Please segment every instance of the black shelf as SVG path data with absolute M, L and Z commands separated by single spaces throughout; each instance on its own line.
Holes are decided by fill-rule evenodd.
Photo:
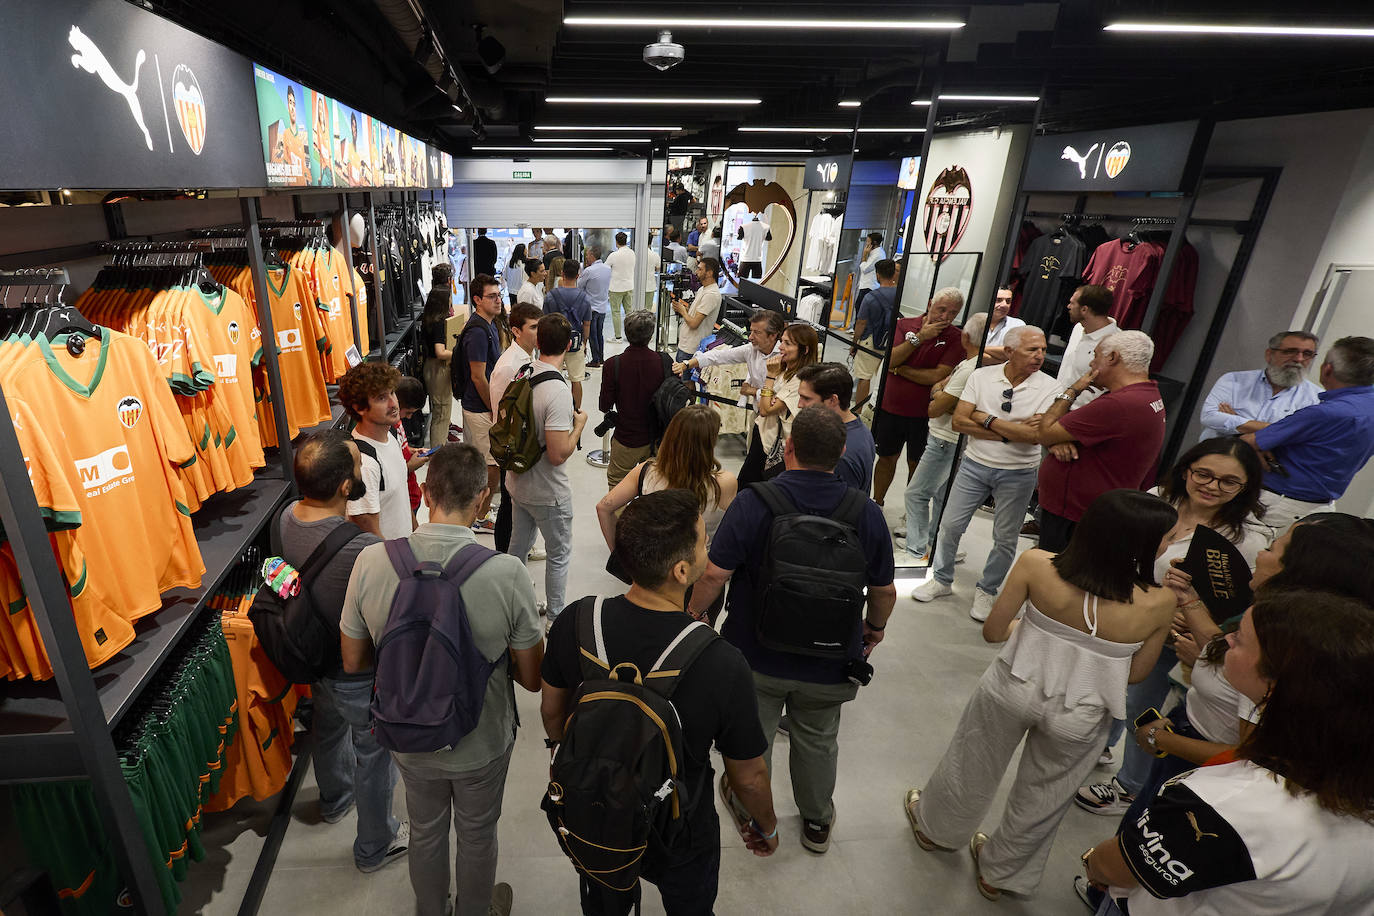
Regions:
M 137 621 L 135 640 L 116 657 L 92 672 L 107 723 L 113 728 L 132 707 L 169 654 L 244 551 L 272 517 L 289 490 L 289 481 L 261 475 L 247 486 L 211 497 L 192 519 L 206 570 L 199 588 L 168 591 L 161 609 Z M 55 681 L 14 681 L 0 688 L 0 775 L 0 780 L 53 777 L 49 765 L 59 755 L 42 753 L 43 748 L 60 749 L 75 742 L 66 710 Z M 73 750 L 70 764 L 80 767 Z

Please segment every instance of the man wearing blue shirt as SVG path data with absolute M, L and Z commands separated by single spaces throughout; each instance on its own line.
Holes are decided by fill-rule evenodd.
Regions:
M 852 400 L 861 407 L 869 394 L 871 380 L 879 368 L 888 349 L 899 268 L 893 259 L 882 259 L 874 265 L 878 288 L 865 291 L 859 302 L 853 334 L 856 344 L 850 347 L 857 387 Z
M 876 455 L 874 440 L 870 429 L 850 411 L 853 380 L 847 369 L 839 363 L 827 362 L 803 367 L 799 372 L 799 407 L 820 406 L 837 415 L 844 425 L 846 435 L 845 450 L 834 470 L 835 475 L 849 486 L 866 494 L 870 492 Z
M 1269 341 L 1265 354 L 1266 367 L 1261 370 L 1246 370 L 1228 373 L 1220 377 L 1205 399 L 1201 414 L 1204 431 L 1200 439 L 1251 433 L 1292 414 L 1299 409 L 1317 404 L 1321 387 L 1303 377 L 1317 353 L 1318 337 L 1304 331 L 1287 331 L 1275 334 Z
M 603 365 L 604 347 L 604 321 L 610 310 L 609 293 L 611 278 L 611 268 L 601 261 L 601 251 L 598 245 L 588 245 L 585 251 L 585 267 L 577 281 L 577 287 L 585 292 L 591 304 L 591 314 L 589 339 L 592 360 L 587 363 L 588 368 L 599 368 Z
M 1343 337 L 1331 346 L 1318 374 L 1323 390 L 1316 403 L 1275 422 L 1262 424 L 1256 431 L 1243 433 L 1242 438 L 1258 451 L 1266 467 L 1263 481 L 1265 514 L 1262 521 L 1279 537 L 1295 520 L 1314 512 L 1330 510 L 1374 452 L 1374 338 Z
M 802 818 L 802 844 L 814 853 L 827 851 L 835 815 L 833 796 L 838 760 L 838 736 L 842 704 L 856 697 L 858 682 L 849 680 L 846 660 L 812 657 L 763 647 L 756 633 L 757 604 L 773 516 L 754 490 L 745 490 L 730 505 L 709 548 L 707 572 L 696 583 L 688 610 L 700 619 L 733 575 L 722 636 L 742 653 L 752 669 L 762 728 L 770 743 L 764 762 L 771 764 L 772 741 L 785 708 L 791 721 L 789 759 L 793 795 Z M 820 406 L 799 409 L 783 451 L 786 470 L 772 480 L 800 512 L 831 517 L 851 489 L 832 472 L 844 451 L 845 431 L 839 417 Z M 891 539 L 880 508 L 866 498 L 856 529 L 865 559 L 867 602 L 862 627 L 855 627 L 850 659 L 865 658 L 881 640 L 896 599 Z

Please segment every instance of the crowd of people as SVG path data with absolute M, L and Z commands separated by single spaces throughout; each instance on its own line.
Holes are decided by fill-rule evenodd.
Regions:
M 746 344 L 699 349 L 720 314 L 719 269 L 700 226 L 691 242 L 701 291 L 671 304 L 681 323 L 674 355 L 654 349 L 655 314 L 632 308 L 634 254 L 622 232 L 610 257 L 588 244 L 582 261 L 549 259 L 551 232 L 510 257 L 505 285 L 491 272 L 470 280 L 471 315 L 454 317 L 446 275 L 425 304 L 423 384 L 375 362 L 352 368 L 339 388 L 355 429 L 311 435 L 295 451 L 300 497 L 280 517 L 284 559 L 300 568 L 340 524 L 360 529 L 315 581 L 315 603 L 340 622 L 339 663 L 314 685 L 321 816 L 335 822 L 357 805 L 356 865 L 370 872 L 406 854 L 419 915 L 509 913 L 514 889 L 496 882 L 497 826 L 517 728 L 515 686 L 537 693 L 552 775 L 543 802 L 555 841 L 577 867 L 582 912 L 628 914 L 644 880 L 656 885 L 668 914 L 712 913 L 720 875 L 719 809 L 758 857 L 783 843 L 774 806 L 774 739 L 784 733 L 802 847 L 824 855 L 833 836 L 842 710 L 871 678 L 897 600 L 896 567 L 926 567 L 915 601 L 952 599 L 967 530 L 980 507 L 992 507 L 991 539 L 968 608 L 986 641 L 1003 646 L 978 682 L 939 764 L 906 793 L 903 804 L 917 847 L 932 854 L 968 846 L 982 897 L 1035 894 L 1062 818 L 1074 807 L 1116 819 L 1116 830 L 1083 854 L 1075 890 L 1098 913 L 1374 914 L 1374 772 L 1368 765 L 1374 696 L 1374 521 L 1336 512 L 1333 505 L 1374 452 L 1374 339 L 1348 336 L 1326 346 L 1316 385 L 1305 380 L 1320 342 L 1305 331 L 1275 334 L 1261 368 L 1223 376 L 1204 403 L 1204 437 L 1161 473 L 1165 401 L 1149 372 L 1153 341 L 1112 323 L 1106 290 L 1084 285 L 1067 306 L 1075 328 L 1056 377 L 1045 372 L 1047 334 L 1009 315 L 1010 291 L 957 327 L 965 302 L 957 288 L 938 290 L 922 316 L 891 320 L 895 265 L 871 239 L 858 343 L 889 354 L 871 431 L 853 409 L 867 393 L 846 364 L 822 361 L 816 328 L 765 309 L 751 315 Z M 658 394 L 695 368 L 738 363 L 754 417 L 743 465 L 732 471 L 717 457 L 721 413 L 694 396 L 665 418 Z M 581 398 L 591 370 L 601 371 L 597 407 L 615 423 L 595 536 L 574 511 L 570 467 L 589 419 Z M 628 588 L 620 595 L 567 594 L 574 539 L 590 548 Z M 427 664 L 417 645 L 445 652 L 462 683 L 440 696 L 413 674 Z M 429 450 L 412 454 L 396 426 L 429 392 Z M 1193 561 L 1199 544 L 1237 564 L 1224 588 Z M 980 831 L 1017 749 L 1021 755 L 996 827 Z M 883 510 L 905 449 L 904 520 Z M 1090 778 L 1129 728 L 1122 765 L 1105 783 Z M 605 314 L 627 346 L 608 358 L 603 349 Z M 398 824 L 390 805 L 399 777 L 410 821 Z M 450 432 L 449 399 L 460 404 L 461 431 Z M 542 590 L 530 578 L 531 558 L 543 558 Z M 1038 528 L 1038 545 L 1022 544 L 1029 516 Z M 413 490 L 428 511 L 417 526 Z

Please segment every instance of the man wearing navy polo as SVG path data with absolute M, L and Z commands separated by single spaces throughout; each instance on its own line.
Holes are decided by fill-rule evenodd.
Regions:
M 1374 452 L 1374 338 L 1352 336 L 1340 339 L 1331 346 L 1319 371 L 1319 382 L 1325 390 L 1318 395 L 1318 402 L 1241 437 L 1258 451 L 1266 467 L 1263 482 L 1264 523 L 1278 538 L 1292 522 L 1310 513 L 1330 510 Z

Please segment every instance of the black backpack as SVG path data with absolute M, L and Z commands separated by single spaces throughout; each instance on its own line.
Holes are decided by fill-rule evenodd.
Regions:
M 342 548 L 363 532 L 356 524 L 346 521 L 333 529 L 315 549 L 298 572 L 300 579 L 299 593 L 284 600 L 270 584 L 264 584 L 257 592 L 248 613 L 258 639 L 268 658 L 289 681 L 298 684 L 310 684 L 338 670 L 341 662 L 338 615 L 330 619 L 316 604 L 311 594 L 311 588 L 316 578 Z
M 860 642 L 866 602 L 867 558 L 857 530 L 868 497 L 850 487 L 830 517 L 801 513 L 778 484 L 768 481 L 750 485 L 773 517 L 764 554 L 755 582 L 756 631 L 761 646 L 777 651 L 828 659 L 849 659 Z
M 474 314 L 464 326 L 457 336 L 450 361 L 450 381 L 453 395 L 456 400 L 461 400 L 470 382 L 470 368 L 464 351 L 465 339 L 471 329 L 478 327 L 475 323 L 478 316 Z
M 659 355 L 662 362 L 663 378 L 651 396 L 649 415 L 653 443 L 655 447 L 661 440 L 669 423 L 678 411 L 692 403 L 695 397 L 694 392 L 677 376 L 672 372 L 672 357 L 660 350 Z M 612 376 L 618 384 L 620 357 L 615 357 L 610 363 Z
M 671 699 L 675 689 L 694 661 L 718 636 L 706 623 L 688 622 L 648 673 L 627 662 L 613 664 L 606 657 L 602 625 L 602 599 L 584 598 L 574 609 L 583 681 L 575 691 L 563 738 L 553 758 L 548 789 L 541 805 L 562 848 L 580 874 L 605 887 L 626 892 L 637 887 L 645 852 L 652 839 L 660 849 L 682 848 L 687 837 L 687 815 L 694 803 L 712 804 L 703 783 L 689 791 L 682 781 L 684 754 L 680 720 Z

